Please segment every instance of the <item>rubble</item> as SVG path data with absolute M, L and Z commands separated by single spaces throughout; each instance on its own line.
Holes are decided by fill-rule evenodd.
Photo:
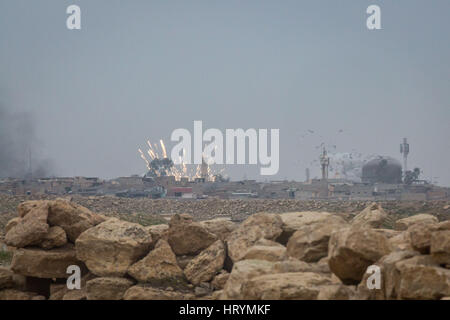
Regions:
M 321 211 L 301 211 L 278 213 L 255 213 L 239 224 L 224 218 L 214 217 L 210 220 L 196 221 L 196 216 L 185 212 L 172 215 L 168 224 L 150 226 L 97 214 L 84 207 L 66 200 L 46 200 L 21 204 L 13 221 L 8 223 L 6 239 L 17 247 L 6 246 L 13 256 L 10 266 L 0 267 L 0 300 L 69 300 L 248 299 L 317 299 L 321 300 L 382 299 L 445 299 L 450 296 L 450 221 L 439 222 L 433 215 L 412 216 L 398 223 L 399 230 L 388 229 L 394 225 L 387 210 L 377 204 L 361 209 L 353 220 L 343 214 Z M 81 289 L 72 290 L 66 286 L 68 266 L 79 266 L 81 273 Z M 370 276 L 367 268 L 379 266 L 381 280 L 380 289 L 369 289 L 367 284 Z M 34 227 L 42 231 L 38 237 L 30 232 Z

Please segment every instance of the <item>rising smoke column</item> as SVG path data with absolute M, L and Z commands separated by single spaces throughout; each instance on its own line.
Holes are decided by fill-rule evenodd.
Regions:
M 38 140 L 35 133 L 34 119 L 30 113 L 20 112 L 16 112 L 11 108 L 7 108 L 4 102 L 0 100 L 0 178 L 28 178 L 32 176 L 34 178 L 47 177 L 50 173 L 51 164 L 49 160 L 41 159 L 37 158 L 38 150 Z

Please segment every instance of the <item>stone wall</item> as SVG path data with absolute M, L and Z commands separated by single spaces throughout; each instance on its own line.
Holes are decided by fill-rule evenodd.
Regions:
M 103 300 L 210 299 L 438 299 L 450 296 L 450 221 L 439 222 L 433 215 L 421 214 L 395 221 L 394 229 L 382 229 L 390 215 L 378 204 L 371 204 L 350 220 L 329 212 L 311 211 L 280 213 L 255 213 L 239 224 L 223 218 L 195 222 L 190 214 L 174 214 L 168 224 L 146 226 L 93 213 L 89 209 L 65 200 L 27 201 L 19 205 L 16 217 L 9 221 L 6 228 L 5 242 L 14 253 L 10 267 L 0 267 L 0 299 Z M 366 269 L 374 266 L 379 269 L 381 280 L 379 289 L 369 289 L 370 276 Z M 73 284 L 73 270 L 68 274 L 67 269 L 74 268 L 80 272 L 80 289 L 69 290 L 67 283 Z

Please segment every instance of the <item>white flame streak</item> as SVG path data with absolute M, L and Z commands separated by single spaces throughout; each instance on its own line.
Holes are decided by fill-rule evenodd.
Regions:
M 197 178 L 201 178 L 201 166 L 200 164 L 196 166 L 192 165 L 187 165 L 184 161 L 184 157 L 186 150 L 182 149 L 183 155 L 180 159 L 180 165 L 174 165 L 170 170 L 168 174 L 174 176 L 177 181 L 181 180 L 181 178 L 187 178 L 191 181 Z M 147 153 L 150 158 L 150 162 L 140 148 L 138 150 L 141 157 L 145 162 L 147 169 L 150 170 L 150 165 L 152 160 L 163 158 L 167 158 L 167 153 L 165 145 L 162 139 L 160 140 L 161 154 L 157 143 L 153 144 L 148 139 L 147 142 L 148 148 Z M 208 166 L 207 175 L 208 173 L 207 181 L 214 181 L 215 175 L 221 174 L 226 170 L 223 168 L 218 171 L 214 170 L 211 165 Z M 213 161 L 207 157 L 203 154 L 206 164 L 213 164 Z

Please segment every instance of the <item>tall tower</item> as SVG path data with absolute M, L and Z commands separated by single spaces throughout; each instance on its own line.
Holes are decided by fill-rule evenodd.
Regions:
M 325 148 L 324 147 L 322 155 L 320 156 L 320 160 L 322 172 L 322 179 L 324 180 L 328 180 L 328 172 L 329 162 L 330 160 L 328 156 L 327 157 L 327 152 Z
M 306 168 L 305 170 L 306 182 L 309 182 L 310 178 L 310 172 L 309 168 Z
M 403 162 L 404 160 L 403 169 L 404 176 L 407 170 L 407 159 L 409 152 L 409 145 L 407 142 L 407 138 L 403 138 L 403 142 L 404 143 L 400 144 L 400 152 L 403 156 Z

